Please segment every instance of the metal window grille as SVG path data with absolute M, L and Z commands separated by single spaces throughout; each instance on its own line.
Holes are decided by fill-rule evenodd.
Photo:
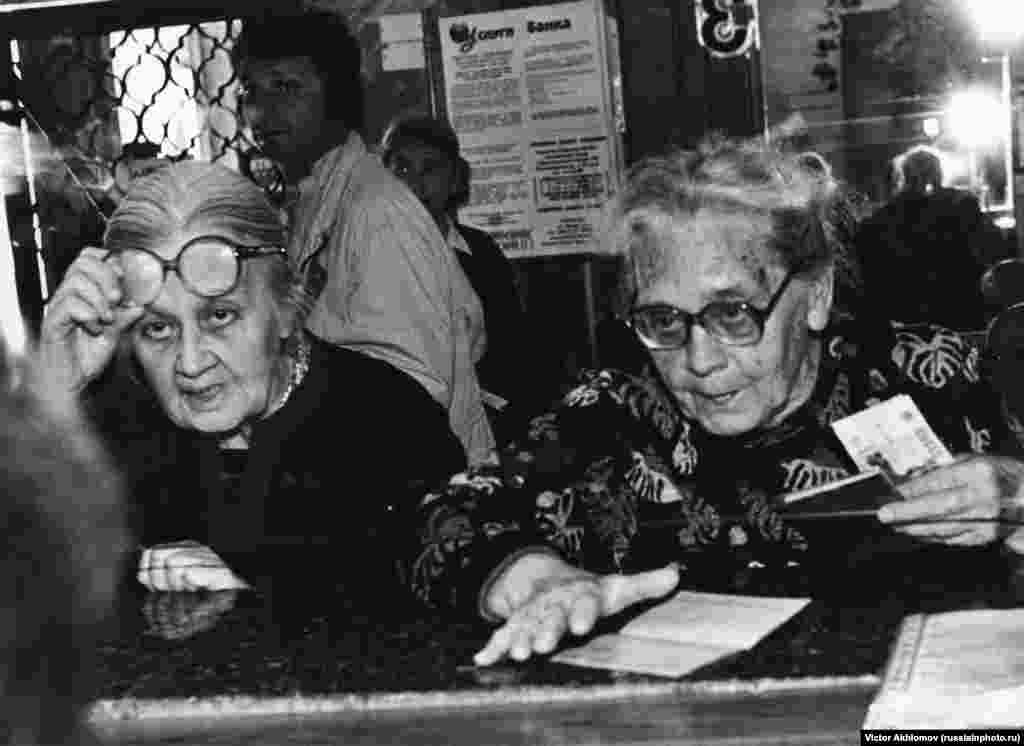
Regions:
M 230 49 L 241 23 L 234 21 L 116 32 L 110 35 L 110 58 L 121 143 L 142 142 L 158 145 L 162 155 L 175 158 L 186 154 L 204 160 L 223 161 L 236 166 L 241 128 L 238 119 L 236 79 L 230 63 Z
M 230 50 L 241 28 L 241 20 L 232 20 L 163 27 L 126 29 L 101 36 L 57 37 L 52 39 L 19 41 L 16 67 L 28 109 L 36 109 L 33 126 L 43 129 L 56 147 L 75 146 L 84 157 L 103 162 L 111 173 L 123 147 L 135 144 L 156 145 L 161 156 L 173 158 L 191 157 L 237 164 L 237 152 L 246 147 L 238 115 L 237 81 L 230 63 Z
M 45 286 L 54 287 L 82 245 L 100 241 L 105 221 L 119 197 L 126 170 L 117 168 L 129 159 L 158 157 L 176 160 L 187 158 L 218 162 L 249 173 L 248 154 L 252 146 L 240 119 L 237 78 L 231 64 L 230 50 L 241 29 L 240 19 L 182 25 L 125 29 L 101 35 L 67 35 L 44 39 L 22 39 L 12 42 L 12 59 L 24 110 L 23 147 L 34 217 L 36 241 L 45 271 Z

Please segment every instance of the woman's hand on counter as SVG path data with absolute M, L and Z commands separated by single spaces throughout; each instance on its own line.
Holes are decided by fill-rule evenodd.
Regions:
M 247 589 L 249 585 L 231 571 L 224 561 L 209 547 L 194 541 L 180 541 L 151 547 L 144 550 L 140 559 L 137 576 L 139 582 L 151 591 L 197 591 L 202 590 L 215 591 Z
M 534 654 L 549 654 L 565 634 L 585 635 L 601 617 L 614 614 L 638 602 L 660 597 L 674 590 L 679 580 L 678 566 L 672 564 L 657 570 L 631 575 L 597 575 L 574 567 L 553 555 L 524 555 L 503 572 L 488 594 L 486 604 L 489 610 L 506 619 L 505 624 L 495 631 L 487 644 L 474 658 L 476 665 L 491 665 L 506 656 L 522 661 Z

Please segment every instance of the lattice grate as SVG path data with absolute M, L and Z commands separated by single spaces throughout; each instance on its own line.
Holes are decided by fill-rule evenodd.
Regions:
M 241 29 L 240 19 L 182 25 L 124 29 L 106 34 L 63 35 L 46 39 L 22 39 L 12 43 L 12 58 L 26 120 L 25 159 L 32 188 L 35 233 L 50 288 L 54 286 L 81 246 L 99 241 L 108 214 L 113 210 L 130 169 L 118 169 L 123 162 L 140 158 L 193 159 L 218 162 L 250 174 L 249 154 L 255 151 L 240 118 L 237 77 L 231 64 L 230 51 Z
M 61 37 L 20 42 L 15 72 L 22 78 L 23 98 L 35 121 L 57 148 L 75 147 L 82 157 L 105 164 L 111 176 L 125 146 L 152 145 L 160 156 L 174 159 L 189 157 L 237 164 L 239 152 L 246 150 L 246 141 L 239 118 L 236 77 L 230 63 L 230 51 L 242 23 L 237 20 L 152 28 L 127 29 L 102 36 Z

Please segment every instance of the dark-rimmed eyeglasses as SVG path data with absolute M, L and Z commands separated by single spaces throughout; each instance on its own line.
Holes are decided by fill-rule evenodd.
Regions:
M 657 350 L 681 349 L 689 342 L 693 325 L 697 324 L 718 341 L 731 346 L 745 346 L 757 344 L 762 338 L 765 325 L 792 279 L 793 274 L 788 272 L 780 285 L 764 308 L 759 308 L 746 301 L 713 301 L 696 313 L 690 313 L 669 304 L 653 304 L 637 306 L 630 310 L 625 321 L 648 349 Z
M 252 258 L 278 256 L 287 257 L 285 249 L 278 246 L 259 246 L 243 245 L 222 236 L 204 235 L 192 239 L 185 243 L 174 259 L 166 260 L 147 249 L 124 249 L 111 254 L 117 256 L 123 270 L 123 291 L 127 299 L 139 305 L 151 304 L 160 294 L 168 271 L 176 271 L 185 288 L 203 297 L 215 297 L 234 291 L 241 274 L 241 262 Z

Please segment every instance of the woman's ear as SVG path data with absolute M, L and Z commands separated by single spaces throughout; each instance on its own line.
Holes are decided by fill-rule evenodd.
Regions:
M 833 305 L 835 276 L 834 267 L 830 266 L 820 271 L 817 276 L 811 281 L 806 320 L 810 329 L 817 332 L 822 331 L 828 323 Z
M 298 322 L 298 314 L 296 308 L 291 304 L 278 304 L 277 320 L 279 328 L 278 331 L 278 337 L 282 340 L 287 340 L 291 338 L 297 330 Z

